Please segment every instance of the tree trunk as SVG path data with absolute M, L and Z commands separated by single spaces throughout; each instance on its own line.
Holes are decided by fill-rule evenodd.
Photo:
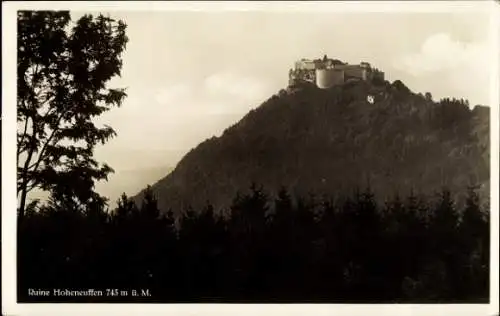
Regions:
M 32 146 L 29 151 L 28 156 L 24 164 L 24 166 L 22 174 L 22 180 L 23 182 L 21 188 L 21 197 L 19 210 L 18 217 L 18 222 L 21 222 L 24 217 L 25 213 L 25 207 L 27 195 L 28 178 L 28 171 L 29 165 L 32 159 L 34 151 L 34 146 Z M 35 133 L 32 134 L 35 135 Z
M 27 195 L 27 183 L 25 180 L 21 189 L 21 193 L 20 204 L 18 212 L 18 223 L 19 223 L 23 220 L 25 212 L 25 207 Z

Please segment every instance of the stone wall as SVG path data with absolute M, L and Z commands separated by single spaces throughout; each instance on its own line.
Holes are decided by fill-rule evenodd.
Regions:
M 334 69 L 316 69 L 316 84 L 319 88 L 324 89 L 326 89 L 336 85 L 342 84 L 344 81 L 344 72 L 343 70 L 332 68 Z

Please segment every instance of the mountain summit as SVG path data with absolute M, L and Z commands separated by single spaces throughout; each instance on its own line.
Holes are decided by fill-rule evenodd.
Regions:
M 324 89 L 306 81 L 295 83 L 273 96 L 234 125 L 225 130 L 222 136 L 208 139 L 186 154 L 174 170 L 151 187 L 161 209 L 179 211 L 190 206 L 199 210 L 209 201 L 217 210 L 228 207 L 236 194 L 247 189 L 253 183 L 263 186 L 271 195 L 283 187 L 298 195 L 306 196 L 310 194 L 334 196 L 338 193 L 349 193 L 357 187 L 369 186 L 377 196 L 387 197 L 410 192 L 431 194 L 447 186 L 459 198 L 469 185 L 479 186 L 481 195 L 486 197 L 489 193 L 489 108 L 480 105 L 470 109 L 467 101 L 450 99 L 434 102 L 429 94 L 424 95 L 411 92 L 401 81 L 390 82 L 383 80 L 379 82 L 349 81 Z M 135 196 L 136 202 L 142 198 L 144 191 Z

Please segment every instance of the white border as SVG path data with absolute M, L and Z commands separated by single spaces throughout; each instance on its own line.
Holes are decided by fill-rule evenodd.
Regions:
M 18 9 L 40 9 L 61 10 L 66 9 L 88 11 L 96 10 L 101 11 L 215 11 L 267 11 L 282 12 L 286 11 L 311 12 L 398 12 L 455 12 L 488 11 L 493 5 L 487 1 L 433 1 L 429 3 L 425 1 L 414 1 L 410 2 L 400 1 L 288 1 L 174 1 L 73 1 L 19 1 L 19 3 L 8 3 L 6 7 L 14 7 Z
M 499 265 L 499 197 L 500 193 L 499 184 L 499 155 L 500 151 L 499 144 L 499 138 L 500 132 L 499 128 L 500 110 L 500 6 L 492 1 L 492 7 L 490 24 L 491 28 L 491 56 L 492 70 L 490 80 L 490 96 L 491 104 L 490 129 L 491 145 L 490 149 L 491 191 L 490 195 L 491 199 L 490 211 L 491 217 L 491 230 L 490 285 L 490 298 L 497 300 L 492 304 L 494 307 L 494 312 L 499 313 L 499 273 L 498 269 Z
M 467 1 L 381 2 L 377 1 L 361 2 L 234 2 L 230 1 L 180 2 L 119 2 L 99 1 L 91 2 L 77 1 L 73 2 L 28 1 L 24 2 L 2 2 L 2 151 L 2 315 L 43 315 L 146 314 L 191 315 L 195 314 L 222 315 L 259 315 L 263 313 L 273 315 L 277 314 L 296 315 L 399 315 L 491 315 L 498 314 L 498 268 L 499 178 L 499 148 L 498 144 L 499 126 L 498 122 L 500 102 L 500 8 L 494 1 Z M 394 305 L 304 304 L 283 305 L 275 304 L 253 305 L 229 304 L 16 304 L 16 247 L 15 243 L 16 215 L 15 169 L 16 125 L 15 101 L 16 97 L 16 11 L 20 9 L 46 9 L 55 10 L 70 9 L 76 11 L 238 11 L 251 10 L 255 11 L 340 12 L 468 12 L 491 12 L 491 66 L 491 104 L 496 104 L 491 109 L 491 214 L 492 218 L 491 273 L 491 303 L 476 305 Z

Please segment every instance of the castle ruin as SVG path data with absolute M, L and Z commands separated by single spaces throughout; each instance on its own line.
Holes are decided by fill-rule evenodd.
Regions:
M 362 62 L 356 65 L 351 65 L 336 59 L 330 59 L 325 55 L 323 59 L 318 59 L 312 60 L 302 59 L 295 63 L 295 68 L 289 70 L 289 84 L 292 85 L 302 81 L 311 82 L 321 89 L 325 89 L 348 82 L 358 80 L 368 81 L 372 82 L 374 80 L 384 80 L 384 73 L 375 68 L 372 68 L 370 64 L 366 62 Z

